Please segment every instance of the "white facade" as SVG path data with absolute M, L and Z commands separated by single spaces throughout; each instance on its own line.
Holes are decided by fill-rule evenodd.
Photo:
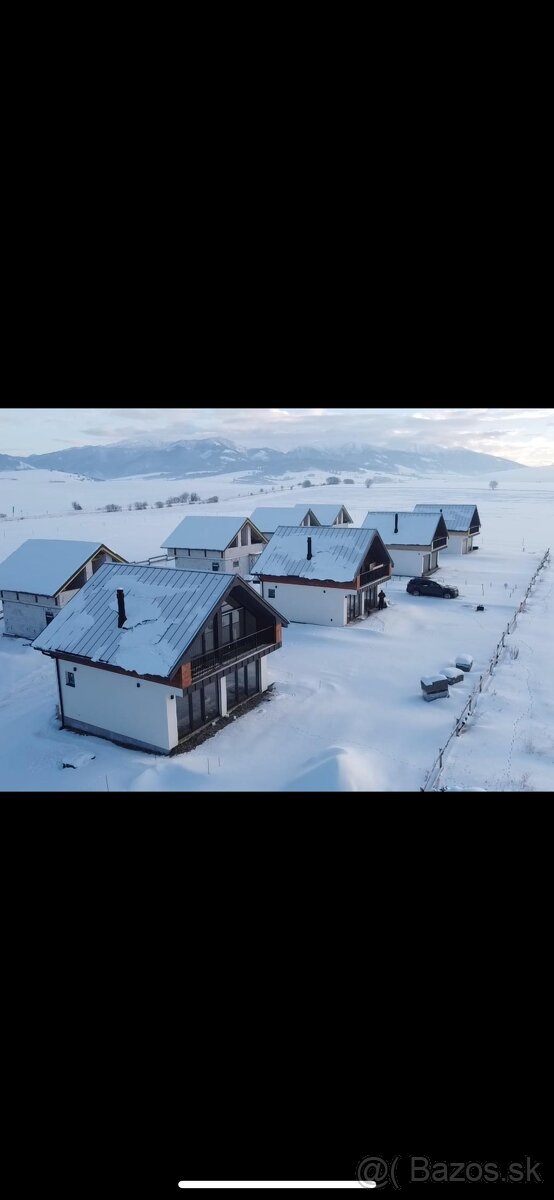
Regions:
M 402 549 L 395 545 L 386 545 L 394 563 L 393 576 L 423 576 L 437 569 L 439 563 L 437 550 L 433 551 L 428 547 L 419 549 L 412 548 Z
M 449 552 L 459 555 L 465 554 L 469 552 L 473 549 L 473 545 L 474 535 L 469 535 L 464 532 L 459 532 L 448 530 L 448 545 L 444 549 Z
M 215 571 L 238 574 L 243 577 L 249 576 L 253 563 L 265 547 L 265 543 L 252 542 L 248 540 L 247 544 L 221 551 L 176 548 L 168 550 L 168 556 L 173 558 L 175 567 L 181 569 Z M 250 529 L 248 528 L 247 535 L 250 540 Z
M 266 545 L 264 541 L 252 541 L 253 529 L 246 523 L 236 536 L 237 546 L 228 546 L 226 550 L 189 550 L 179 547 L 168 548 L 168 557 L 174 559 L 174 565 L 181 570 L 196 571 L 223 571 L 228 575 L 240 575 L 244 578 L 251 574 L 252 567 Z
M 347 596 L 358 594 L 347 587 L 329 587 L 288 583 L 271 583 L 263 580 L 261 595 L 271 603 L 290 621 L 323 625 L 346 626 L 348 609 Z
M 82 664 L 73 664 L 70 659 L 58 659 L 59 676 L 64 722 L 66 726 L 167 754 L 178 742 L 176 705 L 174 697 L 184 694 L 173 687 Z M 69 686 L 68 673 L 73 677 L 75 686 Z
M 176 698 L 186 695 L 183 691 L 170 685 L 160 684 L 96 667 L 72 663 L 71 659 L 58 659 L 57 663 L 64 723 L 67 727 L 136 747 L 167 754 L 179 744 Z M 218 679 L 220 716 L 227 716 L 227 692 L 225 676 Z M 260 692 L 268 689 L 267 655 L 259 659 Z

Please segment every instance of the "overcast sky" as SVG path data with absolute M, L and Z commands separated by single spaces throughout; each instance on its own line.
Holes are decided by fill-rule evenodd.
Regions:
M 355 441 L 372 445 L 405 449 L 432 447 L 460 447 L 510 458 L 527 465 L 548 465 L 554 463 L 554 408 L 351 408 L 347 407 L 297 408 L 284 406 L 280 408 L 101 408 L 3 409 L 0 413 L 0 453 L 26 455 L 88 444 L 107 444 L 126 439 L 145 438 L 163 441 L 202 436 L 223 437 L 247 447 L 264 445 L 283 450 L 314 443 L 333 446 Z

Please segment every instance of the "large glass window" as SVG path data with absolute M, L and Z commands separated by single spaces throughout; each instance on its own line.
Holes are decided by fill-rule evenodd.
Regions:
M 236 669 L 226 675 L 227 697 L 227 704 L 228 710 L 236 706 L 237 702 L 237 692 Z
M 237 703 L 241 702 L 247 698 L 246 681 L 245 677 L 246 675 L 246 670 L 243 666 L 237 669 L 237 679 L 238 683 L 237 692 Z
M 241 545 L 246 547 L 249 543 L 249 537 L 248 539 L 249 528 L 246 524 L 241 531 Z
M 214 637 L 213 620 L 207 624 L 204 633 L 204 653 L 208 653 L 214 649 Z
M 204 695 L 204 717 L 206 723 L 217 718 L 219 712 L 218 693 L 218 685 L 216 681 L 213 681 L 204 685 L 203 691 Z
M 197 729 L 203 722 L 202 717 L 201 692 L 200 689 L 190 693 L 192 716 L 192 720 L 191 725 L 192 729 Z
M 232 621 L 232 612 L 222 612 L 222 644 L 225 645 L 231 641 L 232 637 L 231 627 Z
M 258 661 L 254 661 L 249 663 L 246 669 L 247 677 L 248 694 L 252 695 L 258 692 L 259 688 L 258 679 Z
M 243 636 L 244 628 L 244 610 L 241 608 L 233 608 L 228 611 L 222 610 L 222 637 L 224 646 L 230 642 L 236 642 Z
M 188 694 L 182 697 L 176 697 L 177 724 L 178 728 L 178 736 L 180 740 L 190 732 L 190 698 Z

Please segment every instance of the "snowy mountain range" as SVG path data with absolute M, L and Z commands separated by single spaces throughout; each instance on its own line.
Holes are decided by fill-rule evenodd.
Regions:
M 202 438 L 163 443 L 158 441 L 126 441 L 106 446 L 92 445 L 21 457 L 0 454 L 0 470 L 48 469 L 83 475 L 94 479 L 112 479 L 137 475 L 156 474 L 164 478 L 222 474 L 237 470 L 262 471 L 278 477 L 292 471 L 319 469 L 332 473 L 355 470 L 386 473 L 390 475 L 412 472 L 419 475 L 441 472 L 469 475 L 492 471 L 496 473 L 522 465 L 511 460 L 463 449 L 440 449 L 423 447 L 405 450 L 369 446 L 352 442 L 331 449 L 318 444 L 282 451 L 267 447 L 244 448 L 224 438 Z

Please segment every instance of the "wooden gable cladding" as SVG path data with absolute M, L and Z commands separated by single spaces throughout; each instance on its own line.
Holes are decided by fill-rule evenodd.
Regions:
M 186 662 L 181 664 L 170 680 L 170 685 L 182 689 L 186 689 L 192 685 L 192 667 L 190 662 Z

